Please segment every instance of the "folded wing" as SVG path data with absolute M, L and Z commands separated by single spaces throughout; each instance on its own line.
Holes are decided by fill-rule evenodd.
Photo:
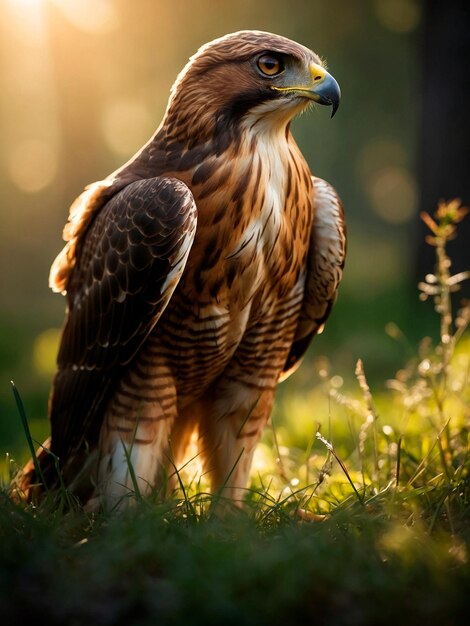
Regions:
M 314 336 L 321 331 L 330 314 L 336 298 L 343 271 L 346 251 L 346 228 L 343 209 L 341 201 L 334 188 L 328 183 L 320 178 L 312 177 L 314 189 L 314 218 L 310 242 L 304 299 L 295 336 L 280 380 L 287 378 L 300 364 L 301 360 Z
M 110 395 L 124 368 L 132 359 L 157 323 L 183 273 L 196 230 L 197 212 L 193 197 L 187 186 L 179 180 L 163 177 L 132 182 L 109 200 L 100 210 L 77 245 L 75 262 L 67 286 L 68 309 L 58 356 L 58 368 L 50 398 L 51 450 L 56 456 L 67 461 L 78 448 L 96 446 L 104 411 Z

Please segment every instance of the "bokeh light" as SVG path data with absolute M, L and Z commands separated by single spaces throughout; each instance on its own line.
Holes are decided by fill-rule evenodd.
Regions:
M 379 20 L 385 27 L 394 32 L 401 34 L 408 33 L 414 30 L 419 24 L 421 20 L 422 9 L 419 0 L 375 0 L 375 8 L 376 14 Z
M 52 183 L 57 173 L 58 167 L 58 159 L 57 152 L 52 145 L 41 139 L 30 139 L 19 142 L 10 152 L 7 157 L 7 167 L 10 178 L 17 188 L 24 192 L 31 193 L 39 192 Z
M 44 12 L 45 2 L 29 0 L 9 0 L 6 14 L 10 27 L 2 32 L 1 47 L 6 59 L 10 59 L 9 63 L 3 65 L 6 96 L 3 101 L 3 116 L 2 134 L 5 147 L 3 160 L 8 178 L 21 192 L 32 193 L 38 192 L 49 186 L 55 178 L 58 171 L 58 159 L 60 136 L 53 66 L 50 54 L 47 26 Z
M 61 330 L 53 328 L 45 330 L 36 337 L 33 347 L 33 361 L 36 372 L 41 376 L 50 379 L 56 370 L 56 358 L 61 334 Z
M 370 197 L 371 203 L 374 210 L 378 215 L 386 221 L 395 224 L 402 224 L 411 220 L 416 213 L 417 207 L 417 189 L 415 181 L 411 175 L 404 167 L 396 166 L 389 166 L 380 170 L 373 175 L 368 182 L 367 191 Z
M 403 145 L 396 139 L 384 137 L 376 137 L 368 142 L 359 153 L 357 164 L 357 171 L 373 211 L 383 220 L 392 224 L 403 224 L 411 220 L 416 215 L 418 198 L 416 182 L 409 165 L 409 156 Z
M 103 136 L 109 148 L 119 156 L 127 158 L 147 141 L 155 128 L 154 129 L 155 122 L 145 104 L 141 101 L 127 97 L 128 98 L 115 99 L 104 108 L 102 116 L 102 130 Z
M 361 184 L 366 184 L 369 177 L 379 170 L 390 165 L 406 166 L 408 161 L 408 157 L 406 149 L 397 139 L 388 137 L 375 136 L 369 140 L 359 152 L 357 160 L 357 167 L 358 173 L 361 179 Z

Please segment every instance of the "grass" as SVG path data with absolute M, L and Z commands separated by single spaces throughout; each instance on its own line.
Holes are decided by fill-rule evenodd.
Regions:
M 468 622 L 470 578 L 470 439 L 470 339 L 464 335 L 470 319 L 468 304 L 453 314 L 452 293 L 468 275 L 452 276 L 445 246 L 466 212 L 455 202 L 440 205 L 435 218 L 424 217 L 431 231 L 429 242 L 436 250 L 436 270 L 420 284 L 421 297 L 434 299 L 440 338 L 434 346 L 426 337 L 402 369 L 378 393 L 368 386 L 367 365 L 358 360 L 353 389 L 322 360 L 318 365 L 319 383 L 301 397 L 281 394 L 271 429 L 267 429 L 255 459 L 252 484 L 242 511 L 216 506 L 193 462 L 181 471 L 179 492 L 163 503 L 156 498 L 139 496 L 134 507 L 120 513 L 87 514 L 67 497 L 59 493 L 59 503 L 50 496 L 38 506 L 12 503 L 6 484 L 0 494 L 0 613 L 7 624 L 42 618 L 50 624 L 237 624 L 462 624 Z M 387 332 L 399 342 L 406 342 L 398 328 L 390 324 Z

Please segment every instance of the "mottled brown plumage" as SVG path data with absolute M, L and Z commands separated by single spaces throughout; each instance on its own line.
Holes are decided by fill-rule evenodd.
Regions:
M 313 52 L 287 39 L 258 31 L 240 31 L 205 45 L 189 62 L 174 84 L 162 124 L 147 145 L 124 166 L 103 181 L 91 185 L 73 205 L 65 232 L 66 246 L 52 266 L 50 283 L 54 290 L 67 293 L 67 313 L 50 401 L 51 434 L 50 449 L 57 458 L 66 484 L 92 505 L 104 502 L 113 507 L 132 491 L 133 483 L 123 449 L 127 447 L 141 492 L 161 487 L 162 477 L 181 465 L 190 436 L 197 429 L 200 454 L 214 490 L 224 487 L 224 493 L 238 502 L 246 485 L 254 449 L 270 414 L 278 381 L 295 369 L 312 339 L 329 315 L 341 277 L 345 253 L 345 232 L 342 206 L 332 186 L 312 175 L 290 132 L 290 120 L 313 101 L 337 107 L 340 89 Z M 58 483 L 51 455 L 42 450 L 40 461 L 49 486 Z M 31 467 L 25 469 L 22 488 L 37 480 Z

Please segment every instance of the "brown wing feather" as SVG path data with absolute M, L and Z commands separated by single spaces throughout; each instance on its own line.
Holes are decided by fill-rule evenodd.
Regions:
M 307 274 L 304 299 L 295 336 L 280 380 L 287 378 L 300 364 L 302 358 L 315 335 L 321 331 L 331 312 L 342 276 L 346 252 L 346 227 L 342 203 L 334 188 L 328 183 L 320 178 L 312 177 L 314 189 L 314 217 L 311 235 L 307 268 Z
M 162 314 L 183 272 L 196 229 L 196 208 L 192 194 L 184 183 L 175 179 L 159 177 L 132 183 L 117 194 L 102 208 L 77 247 L 77 258 L 68 283 L 68 310 L 58 357 L 58 368 L 50 398 L 51 451 L 61 459 L 68 459 L 78 447 L 85 445 L 92 447 L 96 444 L 106 403 L 123 367 L 132 359 Z

